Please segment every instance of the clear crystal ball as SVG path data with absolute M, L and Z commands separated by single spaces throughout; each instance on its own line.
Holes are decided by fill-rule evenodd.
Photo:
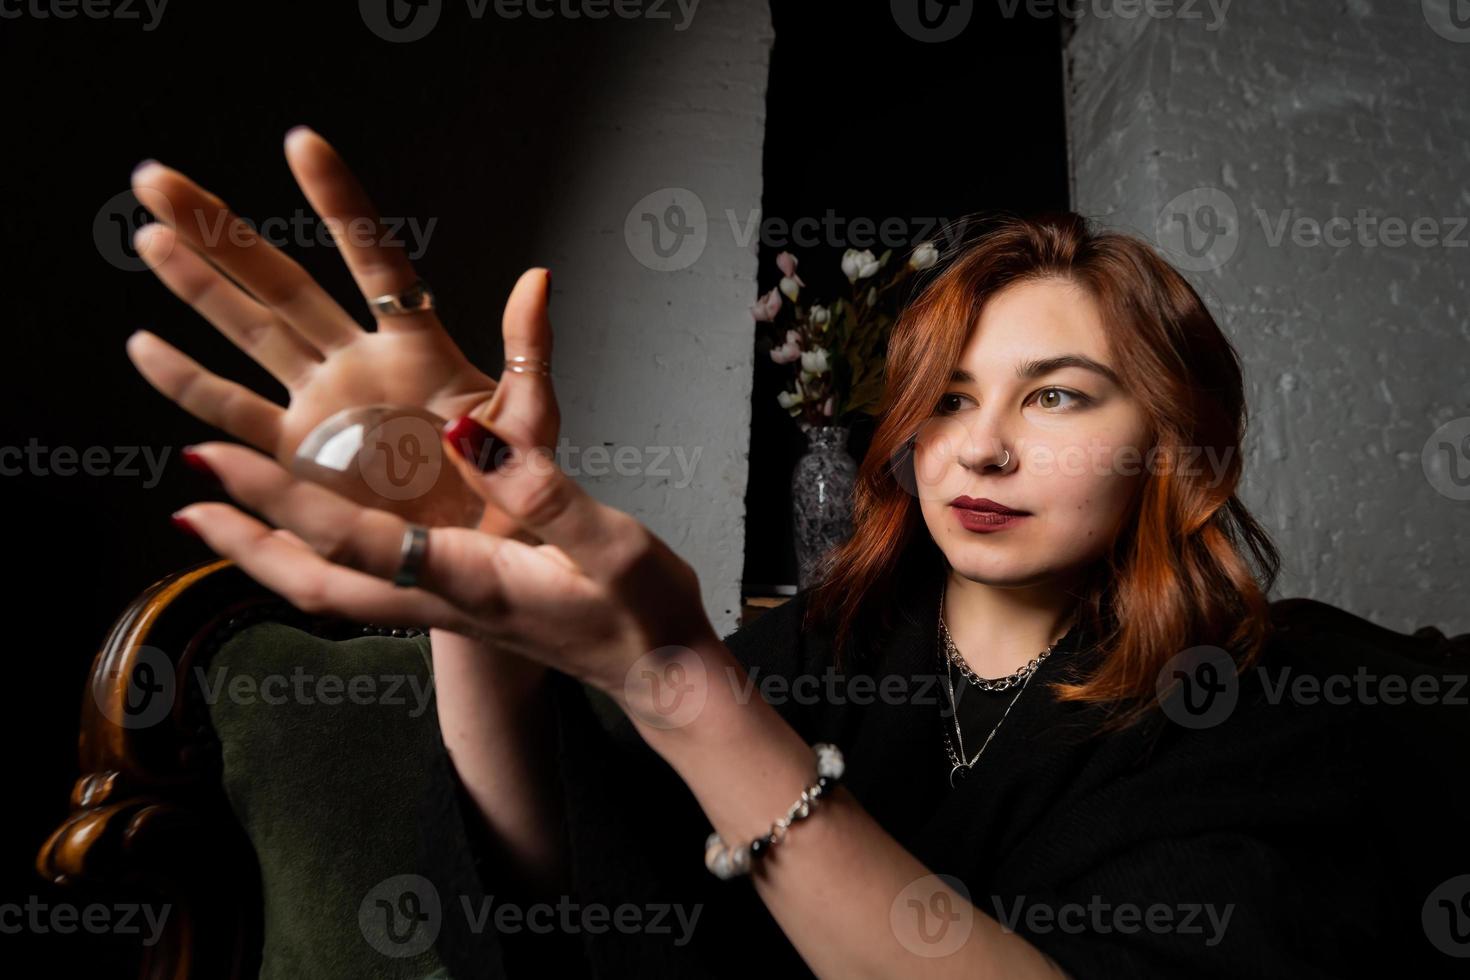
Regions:
M 432 526 L 477 526 L 484 512 L 484 502 L 464 480 L 455 466 L 446 456 L 442 435 L 448 421 L 422 408 L 379 404 L 345 409 L 322 421 L 304 438 L 286 465 L 295 476 L 321 485 L 362 505 L 388 511 L 411 521 Z

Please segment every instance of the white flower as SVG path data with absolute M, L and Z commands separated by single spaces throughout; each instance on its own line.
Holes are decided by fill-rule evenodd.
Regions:
M 802 286 L 806 285 L 796 273 L 798 261 L 794 255 L 788 251 L 780 252 L 776 259 L 777 264 L 784 277 L 794 279 L 797 285 Z
M 815 375 L 829 371 L 828 352 L 825 348 L 819 348 L 801 353 L 802 371 L 808 374 Z
M 781 346 L 773 348 L 770 352 L 771 359 L 776 363 L 781 364 L 793 363 L 804 355 L 799 342 L 800 338 L 796 331 L 788 330 L 785 341 Z
M 799 289 L 800 281 L 796 278 L 787 276 L 781 279 L 779 285 L 780 292 L 793 302 L 797 301 L 799 293 Z
M 908 265 L 915 270 L 922 270 L 932 267 L 938 261 L 939 255 L 938 249 L 933 242 L 927 241 L 919 244 L 908 261 Z
M 776 290 L 772 290 L 762 296 L 751 308 L 752 315 L 757 322 L 768 322 L 772 321 L 781 308 L 782 302 L 781 297 Z
M 804 398 L 801 392 L 791 392 L 783 391 L 777 394 L 778 404 L 784 409 L 790 409 L 799 405 L 803 402 Z
M 871 250 L 858 251 L 850 248 L 845 251 L 841 261 L 842 270 L 851 283 L 858 279 L 870 277 L 877 272 L 879 265 Z
M 825 327 L 830 321 L 831 316 L 830 311 L 827 307 L 819 304 L 813 304 L 810 309 L 809 314 L 809 318 L 810 322 L 819 327 Z

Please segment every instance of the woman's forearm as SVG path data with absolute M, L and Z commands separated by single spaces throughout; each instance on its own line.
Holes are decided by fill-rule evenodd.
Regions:
M 554 761 L 556 735 L 545 667 L 460 635 L 436 629 L 430 632 L 437 707 L 443 741 L 462 782 L 521 883 L 544 896 L 566 892 L 566 857 L 560 844 L 564 817 Z
M 1008 932 L 938 878 L 884 830 L 841 785 L 806 819 L 793 824 L 786 838 L 755 864 L 754 884 L 765 905 L 809 966 L 820 976 L 908 976 L 921 967 L 927 976 L 1056 978 L 1064 974 L 1021 936 Z M 676 727 L 649 727 L 630 712 L 642 736 L 685 780 L 726 843 L 743 844 L 768 830 L 815 777 L 814 752 L 754 688 L 744 686 L 745 670 L 723 644 L 707 644 L 697 652 L 709 682 L 706 702 L 693 720 Z M 942 918 L 950 923 L 948 937 L 941 936 Z

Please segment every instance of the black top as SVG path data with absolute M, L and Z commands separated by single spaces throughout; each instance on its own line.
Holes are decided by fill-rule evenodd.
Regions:
M 1056 700 L 1045 684 L 1080 672 L 1101 655 L 1075 626 L 1040 666 L 973 772 L 952 789 L 940 726 L 951 725 L 938 675 L 938 581 L 922 580 L 896 594 L 898 623 L 875 659 L 815 686 L 820 698 L 779 696 L 785 687 L 760 688 L 805 739 L 838 743 L 847 761 L 844 783 L 872 816 L 925 866 L 965 891 L 977 908 L 1019 932 L 1074 977 L 1333 977 L 1375 972 L 1415 976 L 1448 975 L 1470 950 L 1470 877 L 1469 810 L 1458 791 L 1470 729 L 1463 678 L 1470 663 L 1470 633 L 1449 640 L 1433 627 L 1402 635 L 1312 599 L 1279 600 L 1271 605 L 1275 632 L 1258 667 L 1223 687 L 1201 713 L 1182 713 L 1176 701 L 1122 734 L 1092 738 L 1101 710 Z M 441 741 L 431 761 L 438 775 L 424 813 L 423 859 L 445 907 L 437 949 L 456 980 L 559 974 L 607 977 L 810 976 L 746 877 L 721 882 L 703 868 L 703 844 L 711 826 L 688 789 L 603 695 L 553 673 L 553 697 L 574 885 L 553 931 L 474 929 L 460 909 L 514 901 L 480 816 L 460 786 Z M 725 639 L 759 686 L 764 676 L 826 678 L 830 634 L 799 629 L 805 592 Z M 960 698 L 966 745 L 972 755 L 1012 695 L 969 691 L 971 706 L 992 699 L 975 721 Z M 1381 679 L 1425 677 L 1415 698 Z M 580 911 L 601 906 L 602 918 L 581 925 Z

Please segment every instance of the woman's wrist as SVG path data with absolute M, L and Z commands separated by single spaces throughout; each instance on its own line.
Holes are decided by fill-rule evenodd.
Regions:
M 662 680 L 663 694 L 651 700 L 659 706 L 654 711 L 626 709 L 639 735 L 680 775 L 699 801 L 716 832 L 734 847 L 764 834 L 816 778 L 817 759 L 813 749 L 747 681 L 743 664 L 716 638 L 691 645 L 689 653 L 670 664 Z

